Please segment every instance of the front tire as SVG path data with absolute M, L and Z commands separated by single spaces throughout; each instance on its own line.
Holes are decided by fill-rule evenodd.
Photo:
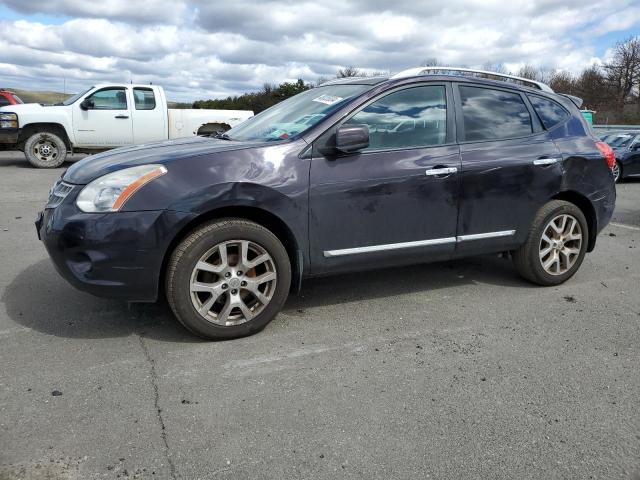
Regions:
M 50 132 L 38 132 L 31 135 L 25 143 L 24 152 L 27 159 L 34 167 L 41 168 L 56 168 L 63 164 L 67 155 L 67 148 L 65 142 L 58 136 Z
M 581 210 L 574 204 L 560 200 L 553 200 L 546 204 L 537 212 L 530 229 L 526 242 L 517 250 L 513 252 L 513 260 L 515 268 L 522 277 L 538 285 L 549 286 L 561 284 L 573 276 L 579 268 L 585 256 L 589 236 L 587 220 Z
M 274 234 L 260 225 L 243 219 L 225 219 L 211 222 L 198 227 L 179 244 L 171 255 L 167 268 L 166 279 L 166 293 L 168 301 L 178 320 L 193 333 L 207 339 L 229 339 L 253 334 L 263 329 L 280 311 L 288 295 L 291 281 L 291 264 L 285 248 Z

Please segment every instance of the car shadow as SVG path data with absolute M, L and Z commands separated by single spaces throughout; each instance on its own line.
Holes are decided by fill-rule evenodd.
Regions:
M 35 169 L 27 160 L 24 156 L 11 155 L 9 158 L 4 158 L 0 153 L 0 167 L 12 167 L 28 169 Z M 74 163 L 80 160 L 85 157 L 82 155 L 74 155 L 68 157 L 63 164 L 52 170 L 64 169 L 68 168 Z
M 531 284 L 519 278 L 509 261 L 496 255 L 482 256 L 444 262 L 411 265 L 403 267 L 396 267 L 324 277 L 307 279 L 303 281 L 302 289 L 298 295 L 291 295 L 284 307 L 285 312 L 313 307 L 357 302 L 377 298 L 391 297 L 410 293 L 425 292 L 478 283 L 515 287 L 531 287 Z
M 163 341 L 176 342 L 197 342 L 200 340 L 188 332 L 174 319 L 168 307 L 162 303 L 154 304 L 129 304 L 124 301 L 100 298 L 78 291 L 66 282 L 55 270 L 49 259 L 44 259 L 22 270 L 6 288 L 2 296 L 7 313 L 11 319 L 25 327 L 54 336 L 70 338 L 102 338 L 123 337 L 136 334 Z
M 124 301 L 99 298 L 76 290 L 58 275 L 50 261 L 46 258 L 24 269 L 6 288 L 2 296 L 9 317 L 20 325 L 50 335 L 69 338 L 102 338 L 123 337 L 136 334 L 160 341 L 190 343 L 202 341 L 191 334 L 176 321 L 166 302 L 162 301 L 155 304 L 128 304 Z M 365 301 L 369 299 L 390 297 L 410 293 L 425 292 L 476 283 L 531 288 L 530 284 L 517 277 L 509 261 L 495 256 L 485 256 L 440 263 L 416 265 L 304 280 L 301 293 L 289 297 L 283 311 L 294 315 L 313 307 Z

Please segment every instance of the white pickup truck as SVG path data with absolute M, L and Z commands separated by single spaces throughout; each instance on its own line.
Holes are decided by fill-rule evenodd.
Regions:
M 223 132 L 252 116 L 254 112 L 237 110 L 168 109 L 166 98 L 162 87 L 153 85 L 119 84 L 103 84 L 94 86 L 82 93 L 72 96 L 60 104 L 48 106 L 37 104 L 12 105 L 0 108 L 0 150 L 23 150 L 29 163 L 40 168 L 52 168 L 60 166 L 64 161 L 68 151 L 90 153 L 127 145 L 138 145 L 156 141 Z

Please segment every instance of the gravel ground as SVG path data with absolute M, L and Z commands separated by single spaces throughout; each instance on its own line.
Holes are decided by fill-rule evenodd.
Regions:
M 519 279 L 506 259 L 487 257 L 307 281 L 300 296 L 291 296 L 284 311 L 261 334 L 240 340 L 210 343 L 192 337 L 172 319 L 165 306 L 129 307 L 121 302 L 95 298 L 74 290 L 57 275 L 36 235 L 33 222 L 60 170 L 34 170 L 18 155 L 0 154 L 0 479 L 104 479 L 119 478 L 179 479 L 426 478 L 449 479 L 640 479 L 640 377 L 637 371 L 640 359 L 640 179 L 621 184 L 614 222 L 599 236 L 598 245 L 573 279 L 561 287 L 538 288 Z

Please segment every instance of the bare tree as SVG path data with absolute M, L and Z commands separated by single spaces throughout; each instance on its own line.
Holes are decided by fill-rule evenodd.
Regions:
M 428 67 L 441 66 L 441 65 L 438 59 L 434 57 L 430 57 L 426 59 L 419 65 L 422 67 Z
M 539 72 L 537 68 L 532 65 L 526 64 L 520 68 L 516 74 L 517 76 L 528 79 L 537 81 L 539 78 Z
M 640 81 L 640 38 L 636 37 L 631 37 L 615 45 L 613 58 L 603 66 L 607 74 L 607 80 L 615 91 L 615 103 L 617 112 L 622 114 L 626 100 Z
M 538 68 L 538 76 L 537 80 L 542 82 L 546 84 L 549 84 L 555 73 L 556 69 L 551 67 L 546 66 L 542 66 Z
M 336 78 L 340 78 L 357 77 L 363 76 L 363 74 L 359 69 L 354 66 L 348 66 L 337 71 Z
M 508 74 L 509 72 L 508 70 L 503 63 L 500 62 L 496 63 L 489 62 L 485 62 L 481 67 L 482 70 L 503 74 Z
M 575 83 L 575 87 L 576 95 L 584 99 L 584 103 L 585 107 L 596 110 L 603 109 L 610 110 L 612 105 L 612 98 L 615 97 L 609 87 L 606 77 L 598 66 L 592 66 L 582 71 Z
M 552 75 L 548 83 L 549 85 L 554 91 L 569 94 L 576 94 L 575 89 L 575 79 L 569 72 L 563 71 L 555 71 Z

